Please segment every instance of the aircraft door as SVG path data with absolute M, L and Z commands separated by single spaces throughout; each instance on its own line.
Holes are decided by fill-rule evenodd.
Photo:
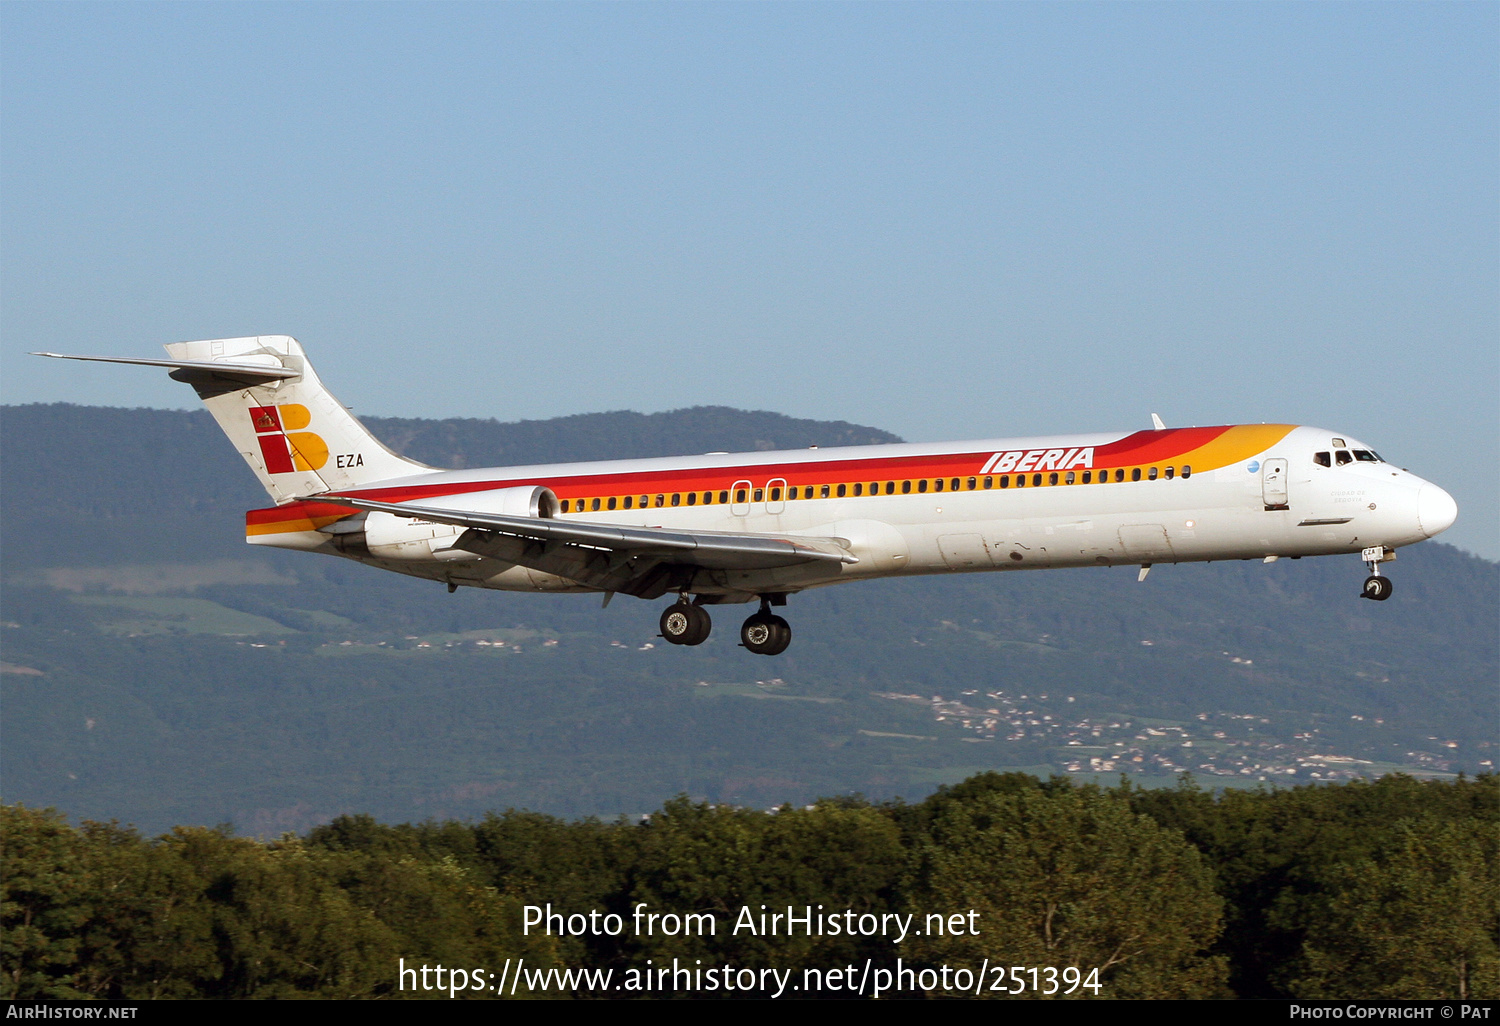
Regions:
M 741 517 L 749 515 L 752 489 L 752 483 L 748 480 L 741 480 L 734 483 L 730 494 L 731 506 L 731 515 Z
M 765 510 L 767 514 L 775 515 L 784 512 L 787 483 L 784 478 L 770 479 L 766 486 L 766 503 Z
M 1268 510 L 1280 510 L 1289 508 L 1287 481 L 1287 472 L 1288 464 L 1286 459 L 1268 459 L 1263 462 L 1262 478 L 1264 506 Z

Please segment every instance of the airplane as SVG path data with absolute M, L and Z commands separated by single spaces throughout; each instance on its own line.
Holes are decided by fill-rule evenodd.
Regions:
M 388 451 L 322 384 L 298 342 L 287 335 L 168 343 L 166 360 L 36 353 L 48 357 L 166 367 L 172 379 L 191 385 L 276 503 L 246 513 L 247 543 L 339 556 L 447 585 L 533 592 L 621 593 L 649 600 L 675 595 L 660 617 L 661 636 L 675 645 L 700 645 L 711 633 L 710 605 L 759 602 L 740 630 L 741 645 L 754 654 L 777 655 L 791 643 L 791 627 L 774 609 L 802 590 L 843 582 L 906 575 L 1136 565 L 1140 581 L 1158 563 L 1282 558 L 1359 552 L 1369 571 L 1360 597 L 1386 601 L 1394 585 L 1379 569 L 1402 547 L 1435 536 L 1455 523 L 1457 505 L 1444 489 L 1386 461 L 1367 444 L 1339 432 L 1287 423 L 1168 428 L 1155 413 L 1151 430 L 929 444 L 898 444 L 462 470 L 432 468 Z

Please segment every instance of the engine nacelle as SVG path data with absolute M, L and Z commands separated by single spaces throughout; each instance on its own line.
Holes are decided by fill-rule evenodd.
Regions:
M 453 561 L 475 560 L 480 556 L 452 547 L 466 529 L 460 526 L 375 511 L 365 514 L 362 538 L 349 537 L 340 547 L 360 541 L 371 556 L 392 560 Z M 423 506 L 469 512 L 492 513 L 510 516 L 551 519 L 559 510 L 559 502 L 552 490 L 541 486 L 518 486 L 416 501 Z

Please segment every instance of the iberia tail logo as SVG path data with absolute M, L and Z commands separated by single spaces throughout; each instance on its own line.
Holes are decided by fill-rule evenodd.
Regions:
M 328 462 L 329 452 L 326 442 L 317 434 L 301 430 L 311 423 L 310 411 L 302 404 L 283 404 L 285 405 L 250 407 L 249 412 L 267 471 L 272 474 L 319 470 Z

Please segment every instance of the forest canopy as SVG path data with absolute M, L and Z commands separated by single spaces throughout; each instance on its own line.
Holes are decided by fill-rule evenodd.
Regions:
M 57 811 L 4 805 L 0 998 L 74 998 L 451 997 L 454 989 L 423 989 L 396 969 L 406 963 L 497 969 L 517 961 L 536 973 L 583 969 L 625 974 L 667 964 L 842 973 L 844 965 L 902 966 L 940 983 L 901 996 L 957 996 L 943 967 L 962 967 L 978 996 L 1047 996 L 1035 980 L 992 989 L 980 965 L 1074 968 L 1072 997 L 1494 998 L 1500 995 L 1500 789 L 1495 776 L 1430 782 L 1397 775 L 1370 782 L 1214 794 L 1185 779 L 1174 789 L 1109 788 L 1013 773 L 984 773 L 911 804 L 847 797 L 764 811 L 676 799 L 640 821 L 565 820 L 526 811 L 495 812 L 478 821 L 385 825 L 367 816 L 343 816 L 306 833 L 264 843 L 215 828 L 181 827 L 151 840 L 116 824 L 69 825 Z M 644 909 L 698 922 L 699 929 L 641 930 Z M 549 996 L 595 996 L 592 978 L 558 975 Z M 636 928 L 569 930 L 591 913 Z M 781 909 L 816 925 L 799 929 L 763 918 Z M 477 986 L 455 996 L 494 996 Z M 1093 969 L 1096 987 L 1076 986 Z M 544 907 L 556 923 L 538 927 Z

